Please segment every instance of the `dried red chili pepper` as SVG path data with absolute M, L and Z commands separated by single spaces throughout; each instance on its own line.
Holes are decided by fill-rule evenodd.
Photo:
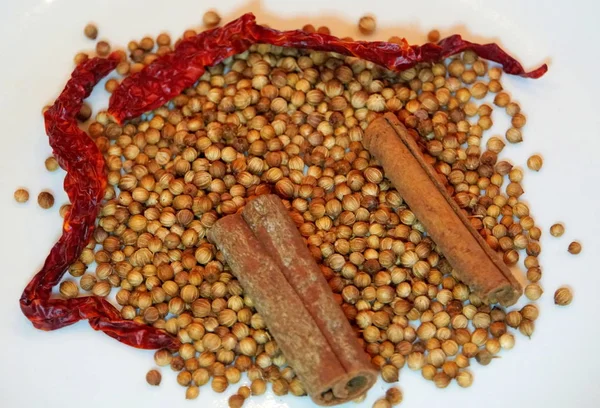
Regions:
M 68 266 L 76 260 L 90 238 L 107 183 L 103 156 L 91 138 L 78 127 L 75 117 L 80 110 L 84 99 L 90 94 L 95 84 L 116 66 L 118 62 L 116 55 L 107 59 L 94 58 L 77 66 L 63 91 L 52 106 L 45 114 L 46 131 L 55 157 L 66 171 L 64 186 L 72 204 L 71 209 L 65 218 L 62 236 L 52 249 L 42 268 L 25 288 L 20 300 L 21 309 L 35 327 L 44 330 L 52 330 L 64 327 L 87 318 L 91 326 L 126 344 L 140 348 L 177 347 L 178 341 L 166 333 L 149 326 L 122 319 L 118 310 L 105 299 L 94 296 L 81 297 L 67 300 L 50 298 L 52 288 L 60 281 Z
M 75 117 L 95 84 L 117 65 L 116 56 L 108 59 L 95 58 L 79 65 L 54 105 L 45 113 L 46 129 L 54 153 L 62 167 L 66 169 L 65 187 L 73 206 L 65 220 L 63 234 L 48 256 L 42 269 L 25 288 L 20 301 L 22 311 L 36 327 L 45 330 L 57 329 L 87 318 L 91 326 L 126 344 L 140 348 L 176 348 L 179 341 L 161 330 L 121 319 L 118 310 L 104 299 L 93 296 L 65 300 L 49 298 L 52 287 L 58 283 L 71 263 L 77 259 L 92 233 L 106 183 L 103 157 L 91 139 L 78 128 Z M 162 56 L 141 71 L 126 78 L 110 98 L 109 112 L 120 122 L 159 107 L 191 85 L 204 73 L 205 67 L 216 64 L 231 56 L 246 50 L 254 43 L 267 43 L 275 45 L 335 52 L 368 60 L 393 70 L 407 69 L 420 62 L 434 62 L 466 50 L 472 50 L 482 57 L 501 64 L 506 73 L 537 79 L 548 70 L 545 64 L 533 71 L 527 73 L 520 64 L 495 44 L 477 44 L 466 41 L 457 35 L 449 37 L 436 44 L 428 43 L 421 46 L 411 46 L 404 39 L 400 45 L 383 42 L 344 41 L 333 36 L 296 30 L 283 32 L 258 25 L 250 12 L 221 28 L 209 30 L 181 42 L 172 53 Z
M 268 43 L 273 45 L 335 52 L 346 55 L 352 55 L 397 71 L 409 68 L 420 62 L 435 62 L 457 53 L 471 49 L 484 58 L 502 64 L 504 72 L 530 78 L 538 78 L 548 70 L 545 64 L 533 71 L 527 73 L 518 61 L 511 57 L 496 44 L 477 44 L 464 40 L 458 35 L 448 37 L 437 44 L 429 43 L 419 46 L 411 46 L 404 40 L 399 44 L 383 42 L 345 41 L 330 35 L 315 33 L 308 33 L 300 30 L 288 31 L 279 31 L 256 24 L 254 15 L 248 13 L 222 27 L 206 31 L 182 41 L 174 52 L 161 57 L 141 71 L 126 78 L 110 99 L 109 112 L 120 122 L 159 107 L 194 83 L 204 73 L 205 67 L 218 63 L 228 57 L 247 50 L 253 43 Z

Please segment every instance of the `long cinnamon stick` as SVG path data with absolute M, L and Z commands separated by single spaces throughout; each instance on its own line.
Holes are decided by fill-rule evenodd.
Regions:
M 352 394 L 357 394 L 355 389 L 364 387 L 356 378 L 367 378 L 375 375 L 368 356 L 356 340 L 356 336 L 342 310 L 336 302 L 324 276 L 307 247 L 279 197 L 275 195 L 262 195 L 249 202 L 242 212 L 242 216 L 253 232 L 279 267 L 287 280 L 297 293 L 346 372 L 346 379 L 338 381 L 333 388 L 333 394 L 338 398 L 346 398 Z M 369 373 L 364 371 L 368 368 Z
M 268 328 L 314 402 L 320 405 L 334 405 L 348 401 L 367 391 L 376 380 L 376 372 L 368 360 L 361 360 L 365 363 L 351 371 L 347 370 L 323 333 L 321 328 L 308 310 L 314 306 L 305 303 L 283 273 L 269 252 L 252 231 L 241 215 L 235 214 L 220 219 L 209 232 L 209 237 L 223 253 L 228 265 L 247 293 L 254 301 L 257 310 L 263 317 Z M 342 312 L 343 321 L 332 325 L 342 327 L 346 319 Z M 332 313 L 331 320 L 337 320 L 341 314 Z M 351 339 L 358 341 L 353 333 Z M 342 331 L 339 336 L 345 335 Z
M 437 178 L 433 167 L 426 163 L 418 146 L 407 130 L 394 114 L 388 113 L 372 122 L 366 130 L 364 141 L 365 146 L 381 163 L 388 177 L 455 270 L 458 278 L 466 284 L 485 301 L 498 302 L 506 306 L 514 304 L 522 294 L 522 286 L 497 253 L 492 250 L 474 228 Z

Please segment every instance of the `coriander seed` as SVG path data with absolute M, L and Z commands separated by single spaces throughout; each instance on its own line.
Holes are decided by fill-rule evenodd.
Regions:
M 51 208 L 54 204 L 54 198 L 52 194 L 48 192 L 41 192 L 38 196 L 38 204 L 41 208 L 46 209 L 47 209 Z
M 456 379 L 457 382 L 459 386 L 463 388 L 467 388 L 471 386 L 473 381 L 473 377 L 471 373 L 467 371 L 462 371 L 457 374 Z
M 359 19 L 358 27 L 360 32 L 365 35 L 369 35 L 373 34 L 376 28 L 376 20 L 371 16 L 364 16 Z
M 434 29 L 435 30 L 431 30 L 427 35 L 427 38 L 428 42 L 435 43 L 437 43 L 440 39 L 440 33 L 438 30 Z
M 105 41 L 99 41 L 96 45 L 96 53 L 101 57 L 106 57 L 110 53 L 111 47 L 109 43 Z
M 63 298 L 68 299 L 76 298 L 79 294 L 79 289 L 77 285 L 74 281 L 68 280 L 64 280 L 66 281 L 61 282 L 59 289 L 60 294 Z
M 528 299 L 534 301 L 539 299 L 543 293 L 543 289 L 541 287 L 538 283 L 531 283 L 525 287 L 524 293 Z
M 153 369 L 149 371 L 146 375 L 146 379 L 147 383 L 153 386 L 157 386 L 160 385 L 162 377 L 159 371 Z
M 194 399 L 196 399 L 199 395 L 199 390 L 198 386 L 192 385 L 186 389 L 186 391 L 185 398 L 189 400 Z
M 59 167 L 57 160 L 52 155 L 45 160 L 45 166 L 47 170 L 52 172 L 57 170 Z
M 389 403 L 393 406 L 399 405 L 402 401 L 403 399 L 403 395 L 402 391 L 398 388 L 396 387 L 392 387 L 386 391 L 386 398 Z
M 541 156 L 536 154 L 528 158 L 527 163 L 528 168 L 535 171 L 539 171 L 541 168 L 543 164 L 543 160 Z
M 568 247 L 568 252 L 574 255 L 576 255 L 580 253 L 582 248 L 580 243 L 575 241 L 574 241 L 570 243 Z
M 16 202 L 20 203 L 24 203 L 28 201 L 29 199 L 29 195 L 28 190 L 20 188 L 22 189 L 17 189 L 14 193 L 14 198 Z
M 98 34 L 98 30 L 96 26 L 92 23 L 88 23 L 84 28 L 84 35 L 88 38 L 92 40 L 96 39 Z
M 221 19 L 220 15 L 216 13 L 217 12 L 210 10 L 212 11 L 207 11 L 203 16 L 203 23 L 207 28 L 211 28 L 215 27 L 220 24 Z
M 234 394 L 229 398 L 228 402 L 229 408 L 240 408 L 243 406 L 245 399 L 244 397 L 238 394 Z
M 572 301 L 573 299 L 573 295 L 570 289 L 566 287 L 562 287 L 562 288 L 557 289 L 554 295 L 554 303 L 559 306 L 565 306 L 569 305 Z
M 373 408 L 391 408 L 392 405 L 391 404 L 387 399 L 383 398 L 376 400 L 372 407 Z
M 550 227 L 550 234 L 555 237 L 559 237 L 563 235 L 565 230 L 564 225 L 560 223 L 556 223 Z

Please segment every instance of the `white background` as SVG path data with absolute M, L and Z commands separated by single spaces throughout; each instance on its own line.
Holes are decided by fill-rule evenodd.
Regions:
M 447 406 L 499 408 L 503 407 L 600 407 L 598 324 L 600 279 L 599 262 L 599 125 L 597 101 L 600 94 L 597 18 L 600 6 L 592 1 L 561 2 L 525 1 L 373 1 L 351 2 L 342 0 L 260 1 L 125 1 L 29 0 L 14 2 L 0 0 L 0 121 L 1 125 L 0 198 L 2 230 L 0 241 L 0 407 L 150 407 L 226 406 L 226 396 L 213 394 L 209 387 L 202 388 L 199 400 L 188 402 L 170 369 L 163 369 L 163 385 L 152 388 L 145 383 L 145 372 L 153 367 L 152 352 L 132 349 L 90 329 L 85 322 L 52 333 L 35 330 L 21 313 L 17 301 L 26 283 L 41 266 L 48 251 L 59 236 L 61 224 L 57 209 L 67 200 L 61 186 L 63 174 L 46 172 L 43 164 L 50 151 L 43 129 L 41 108 L 59 94 L 72 68 L 72 56 L 79 50 L 94 47 L 82 34 L 83 25 L 92 20 L 99 26 L 100 36 L 124 47 L 128 40 L 167 30 L 175 36 L 200 23 L 203 12 L 214 6 L 226 21 L 253 10 L 261 21 L 277 28 L 298 28 L 308 22 L 328 25 L 336 35 L 359 37 L 355 24 L 363 13 L 374 13 L 379 25 L 376 39 L 386 39 L 391 35 L 405 36 L 413 43 L 422 43 L 429 29 L 438 28 L 444 36 L 458 31 L 470 39 L 498 41 L 531 69 L 546 61 L 551 69 L 540 81 L 506 78 L 503 84 L 521 104 L 528 120 L 522 145 L 506 148 L 504 154 L 523 167 L 529 154 L 542 153 L 545 163 L 541 173 L 525 175 L 526 196 L 536 220 L 544 229 L 542 264 L 545 294 L 540 303 L 542 313 L 531 341 L 517 334 L 517 346 L 485 368 L 474 363 L 475 382 L 470 390 L 459 389 L 455 384 L 442 391 L 405 367 L 400 373 L 406 408 Z M 309 399 L 267 397 L 251 399 L 245 407 L 310 407 Z M 551 300 L 555 289 L 565 283 L 572 287 L 576 297 L 570 308 L 556 308 Z M 53 191 L 57 199 L 53 209 L 41 210 L 36 203 L 36 195 L 44 188 Z M 32 199 L 25 205 L 17 205 L 12 197 L 15 188 L 28 187 Z M 560 239 L 550 237 L 546 230 L 554 221 L 564 221 L 567 233 Z M 566 248 L 571 239 L 581 240 L 584 249 L 579 256 L 568 255 Z M 378 383 L 361 406 L 368 406 L 388 388 Z M 507 125 L 502 113 L 495 112 L 495 123 Z M 101 91 L 95 98 L 107 104 Z

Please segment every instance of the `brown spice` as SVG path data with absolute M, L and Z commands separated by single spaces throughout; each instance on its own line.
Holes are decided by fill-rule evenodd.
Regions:
M 48 192 L 41 192 L 38 196 L 38 204 L 41 208 L 46 209 L 47 209 L 51 208 L 54 204 L 54 198 L 52 194 Z
M 146 379 L 147 383 L 153 386 L 157 386 L 160 385 L 162 377 L 159 371 L 157 370 L 150 370 L 146 375 Z
M 15 190 L 14 194 L 14 198 L 16 202 L 20 203 L 24 203 L 28 201 L 29 199 L 29 192 L 25 189 L 20 188 L 22 189 L 19 189 Z

